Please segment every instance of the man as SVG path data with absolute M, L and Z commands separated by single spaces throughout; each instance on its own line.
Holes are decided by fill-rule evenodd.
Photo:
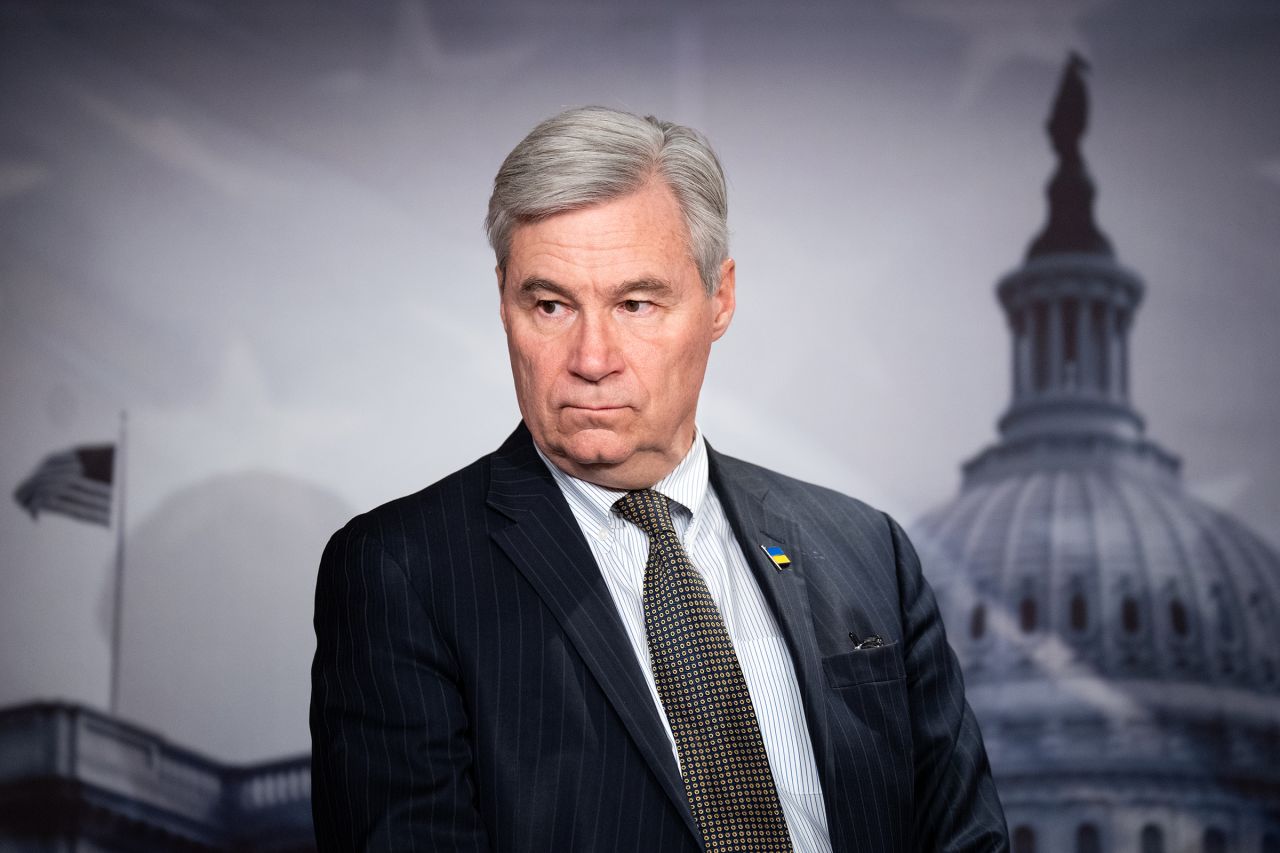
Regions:
M 735 308 L 735 267 L 727 252 L 727 204 L 723 173 L 706 141 L 686 127 L 598 108 L 567 111 L 542 123 L 511 152 L 496 178 L 486 226 L 496 255 L 499 297 L 522 422 L 500 449 L 424 490 L 359 516 L 333 537 L 322 559 L 316 597 L 312 708 L 314 817 L 321 850 L 718 851 L 986 851 L 1007 849 L 1006 830 L 982 744 L 931 594 L 909 543 L 895 522 L 858 501 L 719 454 L 702 440 L 694 420 L 711 345 L 725 333 Z

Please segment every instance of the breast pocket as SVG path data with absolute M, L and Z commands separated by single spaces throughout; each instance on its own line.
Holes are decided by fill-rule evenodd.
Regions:
M 822 664 L 829 686 L 836 688 L 852 687 L 857 685 L 900 680 L 906 677 L 898 642 L 885 645 L 852 651 L 824 658 Z

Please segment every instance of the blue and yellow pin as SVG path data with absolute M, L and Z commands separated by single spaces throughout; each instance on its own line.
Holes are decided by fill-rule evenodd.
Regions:
M 762 544 L 761 547 L 766 554 L 774 564 L 777 570 L 782 571 L 791 565 L 791 560 L 779 546 L 768 546 Z

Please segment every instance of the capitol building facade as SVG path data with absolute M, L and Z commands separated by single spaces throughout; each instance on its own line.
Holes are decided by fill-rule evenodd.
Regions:
M 1112 245 L 1092 219 L 1093 187 L 1079 148 L 1088 115 L 1083 60 L 1070 58 L 1047 126 L 1059 163 L 1048 189 L 1049 221 L 1030 246 L 1024 263 L 999 281 L 996 290 L 1012 336 L 1012 403 L 998 421 L 999 440 L 964 464 L 959 496 L 923 517 L 911 530 L 965 674 L 967 695 L 980 722 L 1010 827 L 1014 853 L 1057 851 L 1137 853 L 1280 853 L 1280 556 L 1240 522 L 1189 495 L 1181 484 L 1179 459 L 1150 439 L 1129 397 L 1129 336 L 1145 287 L 1137 274 L 1118 263 Z

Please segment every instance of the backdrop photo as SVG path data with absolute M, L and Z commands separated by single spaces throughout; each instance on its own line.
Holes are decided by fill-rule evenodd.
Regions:
M 325 540 L 352 515 L 432 482 L 498 446 L 518 421 L 483 217 L 497 165 L 534 123 L 568 106 L 602 104 L 689 124 L 707 134 L 727 172 L 739 311 L 711 357 L 698 424 L 718 450 L 863 499 L 900 519 L 920 549 L 987 740 L 1017 850 L 1280 850 L 1280 343 L 1280 8 L 1268 0 L 1213 3 L 1103 0 L 912 0 L 701 3 L 215 0 L 88 2 L 2 0 L 0 33 L 0 479 L 14 497 L 0 515 L 0 834 L 33 839 L 64 818 L 44 802 L 102 794 L 82 829 L 106 848 L 154 823 L 164 836 L 227 849 L 250 831 L 305 849 L 307 720 L 315 572 Z M 71 768 L 47 769 L 32 745 L 63 725 L 82 733 Z M 137 809 L 111 798 L 127 787 Z

